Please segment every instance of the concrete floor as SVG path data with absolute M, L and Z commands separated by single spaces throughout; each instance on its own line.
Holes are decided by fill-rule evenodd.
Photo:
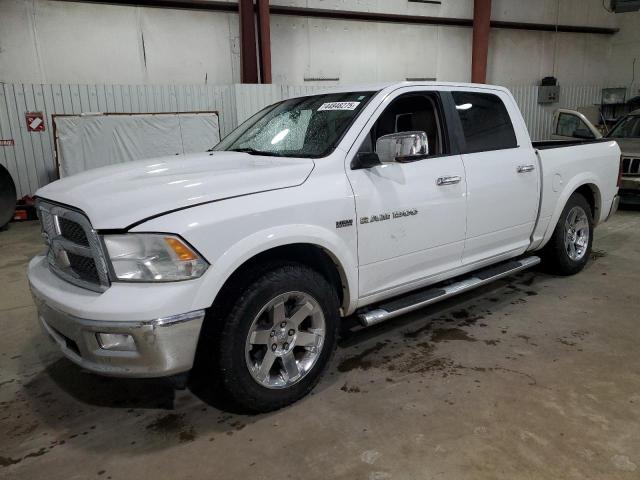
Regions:
M 247 417 L 223 412 L 205 403 L 188 390 L 176 392 L 164 382 L 107 379 L 87 374 L 60 356 L 39 331 L 24 272 L 28 259 L 42 248 L 36 223 L 12 224 L 0 239 L 0 478 L 15 479 L 245 478 L 425 479 L 640 479 L 640 241 L 640 211 L 623 211 L 597 230 L 593 258 L 584 272 L 572 278 L 554 278 L 534 270 L 369 330 L 345 333 L 329 374 L 310 396 L 291 407 L 272 414 Z

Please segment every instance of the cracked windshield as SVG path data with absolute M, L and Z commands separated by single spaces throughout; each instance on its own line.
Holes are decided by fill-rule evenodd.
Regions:
M 349 93 L 337 93 L 290 99 L 265 108 L 245 122 L 215 147 L 213 151 L 236 151 L 259 155 L 291 157 L 322 157 L 331 153 L 348 128 L 375 92 L 351 92 Z

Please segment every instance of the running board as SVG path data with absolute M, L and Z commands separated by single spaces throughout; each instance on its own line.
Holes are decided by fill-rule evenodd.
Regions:
M 504 262 L 490 267 L 472 272 L 469 277 L 448 285 L 420 291 L 377 305 L 374 309 L 358 314 L 358 318 L 363 326 L 368 327 L 426 306 L 473 289 L 534 266 L 540 263 L 540 257 L 532 256 L 526 258 Z

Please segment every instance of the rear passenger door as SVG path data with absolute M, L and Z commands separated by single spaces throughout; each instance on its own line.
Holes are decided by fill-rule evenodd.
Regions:
M 538 161 L 527 134 L 524 122 L 515 103 L 507 93 L 499 90 L 452 91 L 456 111 L 461 124 L 463 136 L 462 157 L 467 183 L 467 229 L 462 264 L 470 265 L 489 260 L 494 261 L 515 256 L 524 252 L 528 246 L 535 223 L 539 197 L 539 180 Z M 514 120 L 519 128 L 514 129 Z

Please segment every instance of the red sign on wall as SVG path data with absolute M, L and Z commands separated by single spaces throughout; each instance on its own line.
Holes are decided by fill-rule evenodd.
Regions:
M 30 132 L 41 132 L 45 130 L 45 125 L 43 112 L 27 112 L 25 115 L 27 126 L 27 130 Z

